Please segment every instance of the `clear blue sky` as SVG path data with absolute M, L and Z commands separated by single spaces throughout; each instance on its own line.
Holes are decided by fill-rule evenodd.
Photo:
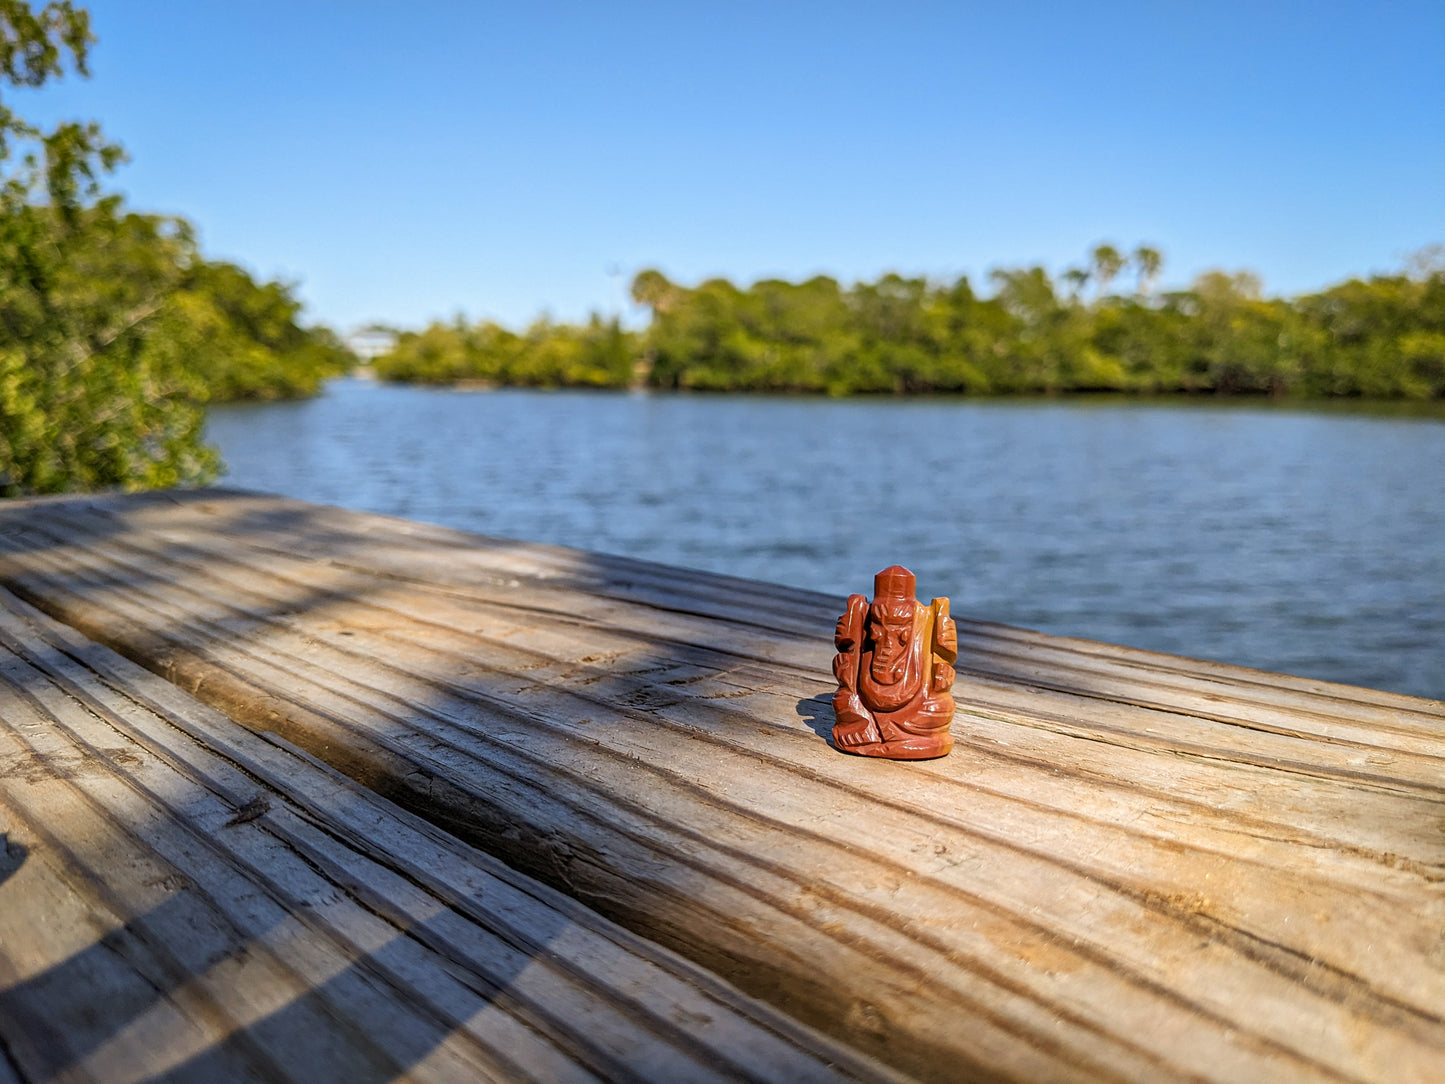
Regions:
M 1405 252 L 1445 239 L 1445 3 L 1227 3 L 509 3 L 343 0 L 93 0 L 94 75 L 19 98 L 22 115 L 95 117 L 134 159 L 115 179 L 136 207 L 192 217 L 207 253 L 298 281 L 310 317 L 347 329 L 373 319 L 410 326 L 460 311 L 520 325 L 545 309 L 563 319 L 622 308 L 626 280 L 648 265 L 677 278 L 835 275 L 847 281 L 891 270 L 942 277 L 1040 261 L 1059 272 L 1099 240 L 1154 243 L 1166 252 L 1165 284 L 1181 284 L 1206 267 L 1256 270 L 1271 292 L 1299 292 L 1398 264 Z

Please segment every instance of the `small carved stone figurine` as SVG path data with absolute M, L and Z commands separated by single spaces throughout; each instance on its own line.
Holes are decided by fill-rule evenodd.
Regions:
M 947 598 L 936 598 L 926 607 L 915 599 L 916 579 L 908 569 L 895 565 L 877 573 L 872 604 L 861 593 L 850 596 L 836 627 L 834 672 L 840 685 L 834 697 L 834 742 L 839 749 L 855 754 L 894 759 L 928 759 L 947 755 L 954 743 L 949 728 L 955 710 L 951 693 L 958 638 Z

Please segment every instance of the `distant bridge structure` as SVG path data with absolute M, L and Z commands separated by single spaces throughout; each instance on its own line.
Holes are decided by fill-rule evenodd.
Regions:
M 397 332 L 391 329 L 376 327 L 368 327 L 353 332 L 345 337 L 346 344 L 361 360 L 363 364 L 369 365 L 375 358 L 390 352 L 394 347 L 398 337 Z

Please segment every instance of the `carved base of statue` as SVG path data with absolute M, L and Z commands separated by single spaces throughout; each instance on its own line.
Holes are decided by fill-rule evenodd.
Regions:
M 947 598 L 936 598 L 926 607 L 915 599 L 916 580 L 911 571 L 896 565 L 877 573 L 872 603 L 860 594 L 851 595 L 836 628 L 834 670 L 839 686 L 833 700 L 835 719 L 833 736 L 836 747 L 849 753 L 893 759 L 929 759 L 946 755 L 954 745 L 949 729 L 955 709 L 951 689 L 957 652 L 957 634 Z

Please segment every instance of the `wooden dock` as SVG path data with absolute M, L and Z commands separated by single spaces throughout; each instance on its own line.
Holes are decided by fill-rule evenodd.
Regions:
M 1445 704 L 970 622 L 961 614 L 955 753 L 912 765 L 846 757 L 829 748 L 831 631 L 842 601 L 806 592 L 259 496 L 211 491 L 0 504 L 0 585 L 24 602 L 0 599 L 0 725 L 0 830 L 33 850 L 0 886 L 0 1078 L 49 1079 L 55 1065 L 92 1071 L 102 1048 L 167 1034 L 186 1058 L 285 1057 L 288 1041 L 258 1004 L 325 1004 L 329 1047 L 385 1064 L 440 1076 L 504 1052 L 465 1028 L 467 1003 L 426 985 L 429 970 L 490 969 L 489 1007 L 532 996 L 484 942 L 459 933 L 439 952 L 427 916 L 473 897 L 439 876 L 454 855 L 525 892 L 675 979 L 630 980 L 579 942 L 529 935 L 551 965 L 586 985 L 598 1016 L 654 990 L 645 1040 L 543 1007 L 519 1019 L 574 1070 L 610 1078 L 701 1079 L 678 1058 L 731 1078 L 879 1077 L 889 1070 L 924 1080 L 1445 1080 Z M 57 1064 L 34 1055 L 13 1006 L 40 1013 L 101 956 L 131 961 L 130 930 L 152 951 L 197 908 L 229 897 L 204 876 L 239 876 L 231 842 L 261 836 L 278 864 L 307 855 L 294 819 L 346 844 L 311 876 L 363 861 L 408 884 L 407 910 L 377 909 L 371 872 L 329 889 L 342 902 L 317 914 L 271 889 L 265 918 L 233 915 L 207 950 L 165 957 L 169 978 L 117 1032 L 88 1036 Z M 210 976 L 274 931 L 287 947 L 230 1002 Z M 107 806 L 80 783 L 140 794 L 112 750 L 162 762 L 149 806 Z M 403 940 L 421 1000 L 369 968 Z M 117 725 L 94 707 L 97 686 L 131 699 L 124 740 L 85 728 Z M 736 1040 L 706 1032 L 696 996 L 725 1004 Z M 388 996 L 419 1007 L 384 1034 L 369 1022 Z M 269 804 L 253 825 L 219 826 L 242 815 L 253 794 Z M 161 849 L 183 831 L 205 842 L 206 854 Z M 496 1062 L 495 1075 L 553 1077 L 549 1070 Z M 357 808 L 395 828 L 367 836 Z M 69 766 L 44 783 L 35 758 Z M 101 720 L 67 722 L 68 701 Z M 537 1019 L 574 1022 L 560 1039 Z M 90 675 L 58 670 L 61 654 Z

